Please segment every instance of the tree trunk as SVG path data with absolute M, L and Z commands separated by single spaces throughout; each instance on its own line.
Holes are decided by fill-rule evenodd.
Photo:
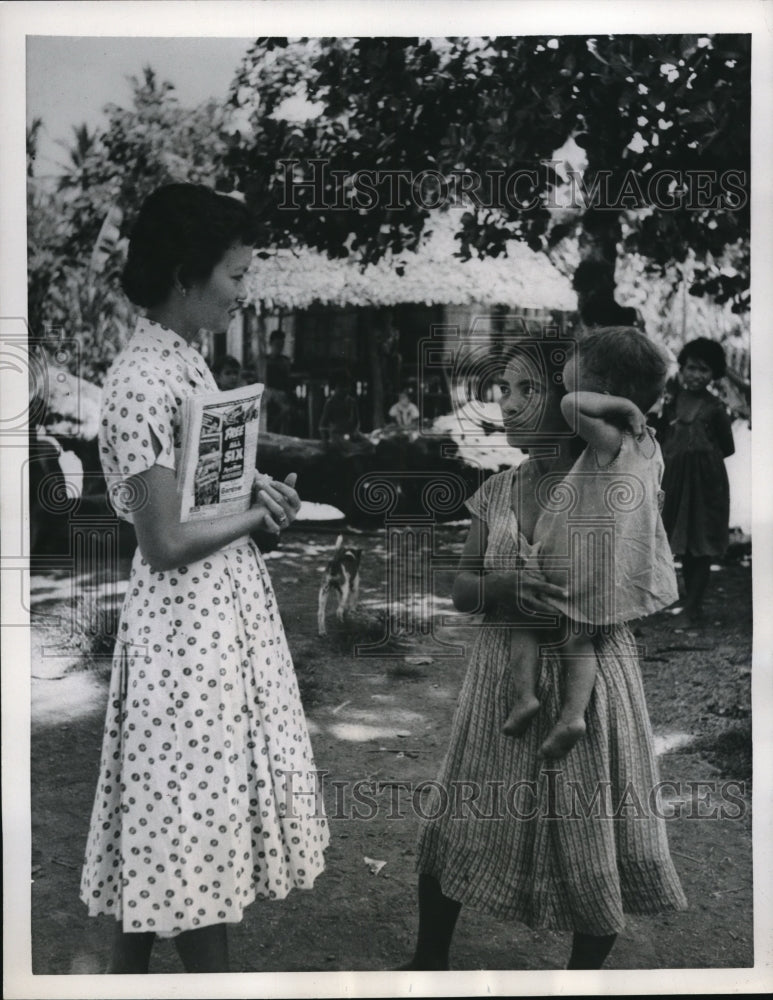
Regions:
M 620 305 L 615 299 L 615 272 L 619 243 L 622 233 L 620 217 L 615 211 L 591 208 L 584 212 L 579 240 L 580 262 L 574 274 L 574 285 L 578 298 L 578 309 L 585 328 L 622 325 L 641 325 L 641 318 L 635 308 Z
M 366 329 L 361 333 L 367 338 L 370 370 L 372 410 L 372 425 L 374 429 L 382 427 L 385 422 L 383 367 L 384 359 L 381 349 L 382 329 L 374 327 L 376 322 L 382 322 L 373 310 L 367 310 L 364 315 L 366 321 L 366 325 L 370 325 L 370 329 Z

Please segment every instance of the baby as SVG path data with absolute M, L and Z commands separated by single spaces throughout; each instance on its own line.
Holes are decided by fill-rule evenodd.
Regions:
M 553 501 L 547 489 L 531 546 L 519 532 L 514 516 L 512 528 L 524 568 L 532 568 L 567 590 L 566 601 L 555 607 L 569 619 L 568 637 L 560 645 L 565 678 L 561 714 L 539 750 L 544 757 L 556 759 L 565 756 L 586 731 L 585 714 L 597 676 L 593 636 L 598 628 L 643 617 L 674 603 L 678 595 L 672 557 L 660 515 L 663 460 L 652 430 L 647 426 L 644 415 L 658 399 L 664 387 L 667 365 L 661 353 L 647 337 L 629 326 L 599 329 L 582 341 L 562 372 L 567 395 L 561 401 L 562 412 L 570 426 L 587 442 L 586 448 L 557 487 Z M 540 641 L 534 630 L 512 628 L 510 664 L 515 699 L 502 730 L 514 737 L 523 734 L 538 710 L 537 683 Z M 567 509 L 566 498 L 571 497 L 571 509 Z

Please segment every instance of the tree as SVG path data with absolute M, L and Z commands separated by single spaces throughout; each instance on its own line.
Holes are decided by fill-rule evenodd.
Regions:
M 41 117 L 35 117 L 26 129 L 26 149 L 27 177 L 30 178 L 34 176 L 34 168 L 35 160 L 37 156 L 39 135 L 43 123 Z
M 93 166 L 94 160 L 94 154 L 98 146 L 99 138 L 97 131 L 90 132 L 86 123 L 72 127 L 74 144 L 68 147 L 64 141 L 59 140 L 59 144 L 67 150 L 69 159 L 68 172 L 59 177 L 58 190 L 88 190 L 91 181 L 89 168 Z
M 127 109 L 113 104 L 106 106 L 107 124 L 91 131 L 84 125 L 74 128 L 74 143 L 69 150 L 69 167 L 55 191 L 37 182 L 31 172 L 28 184 L 28 316 L 33 337 L 42 338 L 49 330 L 78 343 L 78 356 L 72 355 L 70 370 L 98 383 L 133 325 L 135 311 L 120 289 L 120 275 L 124 262 L 126 242 L 136 212 L 146 195 L 163 183 L 182 181 L 214 184 L 217 180 L 217 162 L 224 152 L 223 111 L 214 100 L 193 109 L 181 108 L 171 83 L 160 81 L 151 67 L 146 67 L 141 78 L 131 77 L 132 101 Z M 34 122 L 28 134 L 28 164 L 32 164 L 38 127 Z
M 418 246 L 432 207 L 465 192 L 471 209 L 463 214 L 458 234 L 461 257 L 499 255 L 513 236 L 546 253 L 573 236 L 579 240 L 580 258 L 573 277 L 582 313 L 590 321 L 614 321 L 624 314 L 615 302 L 615 263 L 621 251 L 639 253 L 660 276 L 693 253 L 698 261 L 692 292 L 748 309 L 750 114 L 750 35 L 637 35 L 433 39 L 367 38 L 307 40 L 259 39 L 244 59 L 229 99 L 237 123 L 225 162 L 231 183 L 241 189 L 264 222 L 267 242 L 300 240 L 333 256 L 355 254 L 365 263 Z M 572 174 L 560 161 L 569 147 L 581 158 Z M 484 182 L 472 193 L 467 185 L 476 177 Z

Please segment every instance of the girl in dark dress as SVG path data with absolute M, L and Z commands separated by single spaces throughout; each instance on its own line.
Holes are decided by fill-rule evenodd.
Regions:
M 683 612 L 691 623 L 698 624 L 702 616 L 702 603 L 710 575 L 711 561 L 723 556 L 728 543 L 729 509 L 729 483 L 724 460 L 735 452 L 730 418 L 722 401 L 709 391 L 708 386 L 726 373 L 725 352 L 719 343 L 705 338 L 699 338 L 685 344 L 678 357 L 680 368 L 678 376 L 667 385 L 664 407 L 657 427 L 666 466 L 662 485 L 665 495 L 662 517 L 673 553 L 681 558 L 684 583 Z

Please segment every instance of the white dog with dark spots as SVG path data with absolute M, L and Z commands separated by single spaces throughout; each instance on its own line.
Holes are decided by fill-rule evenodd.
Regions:
M 345 613 L 356 608 L 359 596 L 359 572 L 362 550 L 344 545 L 343 535 L 339 535 L 333 555 L 326 567 L 319 592 L 318 609 L 318 633 L 321 637 L 326 634 L 326 624 L 325 619 L 328 597 L 332 589 L 335 593 L 338 600 L 336 615 L 339 621 L 343 621 Z

